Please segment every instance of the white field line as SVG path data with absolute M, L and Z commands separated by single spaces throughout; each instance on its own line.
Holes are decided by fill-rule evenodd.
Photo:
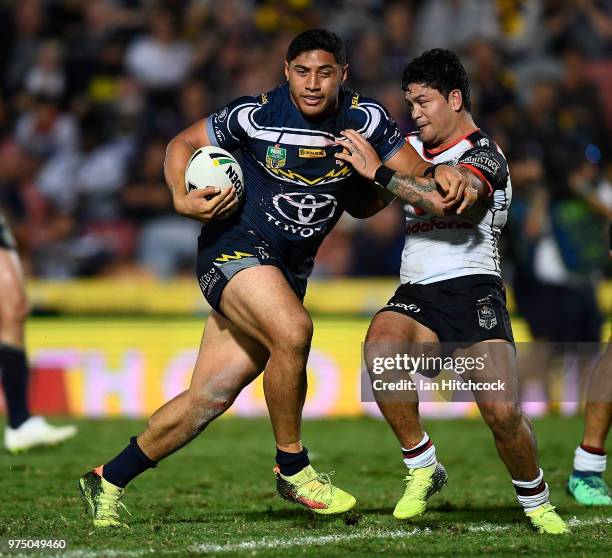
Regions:
M 411 530 L 390 530 L 368 529 L 355 533 L 324 535 L 301 536 L 285 539 L 264 537 L 260 539 L 227 544 L 211 543 L 194 544 L 182 549 L 170 549 L 150 548 L 138 550 L 68 550 L 54 555 L 44 552 L 44 557 L 71 558 L 136 558 L 161 555 L 168 556 L 180 554 L 198 555 L 217 554 L 229 552 L 268 550 L 306 546 L 317 546 L 363 540 L 384 539 L 395 539 L 434 534 L 429 528 L 423 529 L 416 527 Z M 488 533 L 509 531 L 514 525 L 503 525 L 488 523 L 481 523 L 466 527 L 469 533 Z M 596 517 L 583 520 L 574 517 L 566 522 L 571 527 L 576 527 L 603 524 L 612 524 L 612 517 Z M 0 556 L 6 556 L 12 558 L 24 558 L 34 554 L 0 554 Z

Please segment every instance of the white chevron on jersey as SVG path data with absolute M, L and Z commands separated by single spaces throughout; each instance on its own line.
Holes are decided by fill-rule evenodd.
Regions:
M 507 214 L 512 195 L 511 181 L 508 175 L 506 188 L 494 190 L 490 196 L 478 202 L 459 216 L 455 215 L 440 217 L 424 213 L 407 204 L 404 208 L 406 216 L 406 238 L 403 251 L 400 275 L 402 283 L 428 284 L 457 277 L 479 274 L 501 275 L 498 248 L 498 238 L 507 219 Z M 416 134 L 409 135 L 407 139 L 421 157 L 433 164 L 438 163 L 455 164 L 463 153 L 474 146 L 488 146 L 501 152 L 494 142 L 478 131 L 445 150 L 434 153 L 427 151 Z

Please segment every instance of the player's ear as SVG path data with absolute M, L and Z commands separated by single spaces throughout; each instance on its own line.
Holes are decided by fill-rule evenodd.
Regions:
M 284 71 L 287 82 L 289 79 L 289 64 L 286 60 L 284 63 Z
M 458 89 L 454 89 L 449 94 L 449 100 L 452 110 L 459 113 L 463 105 L 463 100 L 461 91 Z
M 346 64 L 342 67 L 341 72 L 341 83 L 344 83 L 348 77 L 348 68 L 349 68 L 348 64 Z

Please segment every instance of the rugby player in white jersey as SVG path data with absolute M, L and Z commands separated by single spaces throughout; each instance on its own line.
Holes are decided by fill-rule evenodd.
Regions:
M 401 285 L 389 302 L 373 319 L 366 338 L 365 357 L 371 376 L 374 362 L 409 344 L 435 343 L 452 344 L 451 354 L 485 358 L 486 366 L 482 373 L 472 372 L 470 380 L 498 378 L 506 391 L 500 395 L 481 390 L 473 392 L 481 413 L 493 434 L 498 453 L 509 471 L 519 501 L 534 527 L 541 533 L 559 534 L 569 531 L 549 501 L 549 491 L 538 463 L 536 440 L 529 420 L 521 411 L 516 388 L 514 343 L 500 272 L 497 245 L 511 199 L 511 185 L 506 160 L 497 145 L 477 127 L 472 117 L 468 76 L 458 57 L 450 51 L 434 48 L 411 61 L 403 73 L 402 87 L 417 130 L 406 139 L 431 165 L 429 173 L 435 178 L 436 166 L 443 163 L 456 165 L 469 184 L 464 191 L 446 190 L 445 213 L 441 217 L 432 205 L 431 211 L 423 211 L 423 197 L 429 195 L 433 187 L 384 166 L 367 141 L 353 130 L 345 131 L 347 151 L 335 156 L 352 164 L 357 171 L 406 202 L 406 241 L 402 256 Z M 419 415 L 418 393 L 411 392 L 401 401 L 391 401 L 374 391 L 379 407 L 399 440 L 408 472 L 405 493 L 395 507 L 394 516 L 399 519 L 412 518 L 425 512 L 428 498 L 443 487 L 447 479 L 446 471 L 437 460 L 435 446 L 424 430 Z

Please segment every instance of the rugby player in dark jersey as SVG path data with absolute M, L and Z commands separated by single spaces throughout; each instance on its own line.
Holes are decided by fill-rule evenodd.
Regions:
M 428 195 L 432 187 L 419 185 L 412 176 L 406 176 L 388 167 L 364 137 L 353 130 L 345 131 L 348 153 L 339 153 L 337 157 L 352 164 L 364 177 L 372 179 L 406 202 L 406 241 L 402 256 L 401 285 L 388 303 L 373 319 L 366 338 L 365 358 L 371 372 L 376 361 L 399 351 L 414 352 L 415 357 L 437 346 L 441 354 L 484 364 L 459 372 L 470 387 L 481 413 L 492 432 L 498 453 L 509 471 L 519 502 L 534 528 L 541 533 L 564 534 L 569 530 L 549 501 L 549 490 L 538 462 L 536 439 L 529 418 L 521 411 L 516 386 L 516 358 L 504 287 L 501 280 L 497 242 L 506 218 L 512 194 L 507 162 L 495 142 L 479 129 L 472 118 L 468 75 L 457 56 L 448 50 L 435 49 L 426 52 L 410 62 L 404 72 L 402 85 L 417 131 L 407 138 L 436 173 L 437 164 L 455 164 L 469 183 L 462 202 L 451 204 L 446 215 L 439 216 L 433 208 L 423 210 L 423 196 Z M 422 427 L 418 410 L 418 393 L 406 390 L 403 402 L 381 391 L 374 391 L 381 410 L 400 442 L 408 474 L 404 496 L 395 504 L 394 517 L 407 520 L 425 512 L 428 498 L 443 488 L 447 478 L 445 469 L 437 460 L 435 446 Z
M 280 497 L 321 514 L 341 513 L 355 506 L 354 497 L 329 483 L 329 476 L 316 473 L 301 442 L 301 418 L 306 392 L 306 365 L 312 334 L 312 322 L 302 303 L 317 248 L 345 209 L 356 216 L 367 217 L 386 205 L 378 196 L 380 188 L 363 180 L 351 167 L 333 157 L 342 147 L 333 144 L 345 128 L 358 129 L 371 141 L 379 157 L 390 167 L 421 176 L 428 166 L 405 141 L 395 123 L 380 104 L 343 87 L 348 68 L 343 44 L 335 34 L 322 30 L 310 30 L 296 37 L 288 48 L 285 66 L 287 84 L 260 96 L 238 98 L 218 112 L 184 130 L 169 145 L 164 170 L 177 212 L 204 222 L 198 249 L 197 273 L 201 290 L 213 309 L 205 328 L 190 387 L 152 415 L 144 432 L 137 437 L 114 459 L 80 479 L 80 490 L 92 511 L 95 526 L 121 525 L 116 511 L 126 483 L 187 443 L 230 406 L 240 391 L 264 370 L 264 391 L 276 442 L 276 484 Z M 233 189 L 218 195 L 214 188 L 185 193 L 184 169 L 194 150 L 205 144 L 243 152 L 242 166 L 246 182 L 244 205 L 235 215 L 230 215 L 236 201 Z M 465 181 L 453 167 L 440 167 L 435 178 L 447 191 L 465 190 Z M 425 201 L 442 212 L 442 197 L 433 189 Z M 240 441 L 236 440 L 236 458 L 240 458 Z M 431 179 L 417 179 L 430 185 Z
M 27 397 L 29 371 L 25 349 L 24 328 L 29 309 L 25 289 L 23 272 L 13 237 L 4 217 L 0 213 L 0 377 L 6 401 L 8 423 L 4 433 L 4 446 L 9 452 L 17 453 L 36 447 L 53 445 L 64 441 L 76 435 L 76 427 L 71 425 L 58 427 L 48 424 L 43 417 L 30 415 Z

